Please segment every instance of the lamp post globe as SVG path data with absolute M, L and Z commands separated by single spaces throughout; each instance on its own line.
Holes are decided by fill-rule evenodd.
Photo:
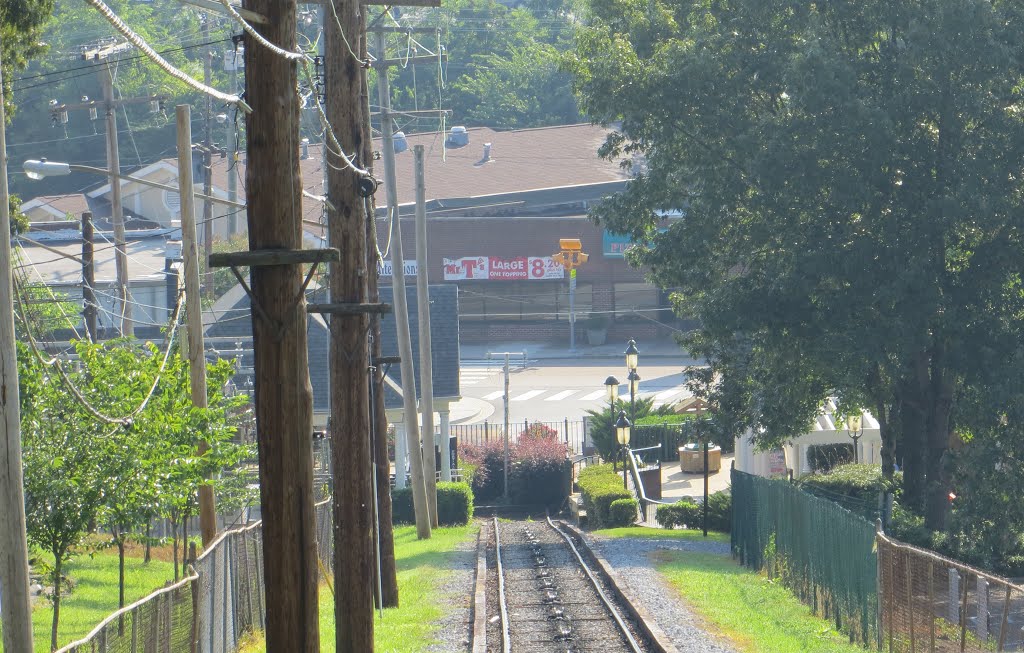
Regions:
M 638 366 L 638 350 L 634 339 L 630 339 L 627 344 L 627 348 L 625 352 L 627 370 L 636 370 Z
M 626 456 L 631 435 L 631 423 L 626 416 L 625 411 L 620 411 L 617 421 L 615 423 L 616 439 L 622 450 L 623 460 L 623 483 L 624 489 L 628 489 L 627 480 L 627 465 Z

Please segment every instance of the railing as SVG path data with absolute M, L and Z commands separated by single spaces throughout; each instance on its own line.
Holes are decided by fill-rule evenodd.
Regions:
M 656 511 L 657 506 L 662 505 L 671 505 L 672 502 L 664 501 L 647 497 L 645 488 L 639 474 L 639 468 L 637 462 L 637 454 L 641 454 L 648 451 L 660 450 L 662 447 L 658 445 L 636 449 L 629 449 L 629 460 L 634 487 L 639 504 L 640 517 L 643 522 L 649 524 L 656 524 L 656 513 L 652 516 L 652 508 Z
M 547 430 L 554 433 L 559 441 L 564 442 L 572 453 L 582 454 L 586 430 L 584 420 L 565 420 L 545 422 L 525 420 L 520 422 L 514 422 L 509 425 L 510 442 L 516 442 L 521 435 L 534 429 Z M 475 424 L 450 425 L 450 434 L 456 437 L 459 444 L 469 444 L 479 446 L 505 441 L 504 424 L 487 421 Z

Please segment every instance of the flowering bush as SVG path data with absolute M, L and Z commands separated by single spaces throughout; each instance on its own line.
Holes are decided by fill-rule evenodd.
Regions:
M 559 505 L 568 494 L 571 465 L 566 445 L 557 440 L 557 432 L 540 424 L 534 424 L 524 431 L 517 442 L 509 444 L 509 479 L 510 501 L 516 504 L 541 505 Z M 504 442 L 499 440 L 480 445 L 470 444 L 459 444 L 460 460 L 475 468 L 471 482 L 474 495 L 478 503 L 500 499 L 504 493 Z

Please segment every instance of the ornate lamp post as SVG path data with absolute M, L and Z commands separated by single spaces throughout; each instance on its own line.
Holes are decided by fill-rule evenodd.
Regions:
M 863 435 L 862 416 L 859 414 L 846 416 L 846 423 L 849 437 L 853 440 L 854 450 L 854 463 L 859 463 L 859 440 Z
M 623 477 L 624 489 L 628 489 L 627 480 L 627 467 L 626 458 L 631 432 L 631 422 L 626 418 L 625 411 L 620 411 L 618 418 L 615 424 L 616 436 L 618 442 L 622 450 L 623 460 Z
M 618 395 L 619 382 L 615 376 L 608 376 L 604 382 L 606 389 L 606 396 L 608 400 L 610 408 L 609 417 L 609 423 L 611 426 L 615 414 L 614 410 Z M 616 464 L 616 459 L 613 459 L 613 470 Z
M 625 352 L 626 366 L 629 373 L 628 378 L 630 394 L 631 410 L 630 417 L 634 422 L 636 418 L 635 413 L 635 400 L 639 387 L 640 376 L 637 374 L 638 360 L 638 350 L 634 339 L 630 339 Z

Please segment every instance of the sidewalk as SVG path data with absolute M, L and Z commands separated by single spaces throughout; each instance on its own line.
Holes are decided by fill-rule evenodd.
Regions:
M 485 360 L 490 352 L 495 359 L 503 357 L 495 352 L 524 352 L 530 361 L 543 360 L 567 360 L 618 359 L 623 357 L 627 342 L 610 342 L 603 345 L 594 346 L 578 343 L 575 352 L 570 352 L 567 343 L 510 342 L 483 344 L 460 344 L 460 357 L 465 360 Z M 665 358 L 678 360 L 682 365 L 698 365 L 704 363 L 694 359 L 671 338 L 655 340 L 647 340 L 637 343 L 641 360 L 653 358 Z

